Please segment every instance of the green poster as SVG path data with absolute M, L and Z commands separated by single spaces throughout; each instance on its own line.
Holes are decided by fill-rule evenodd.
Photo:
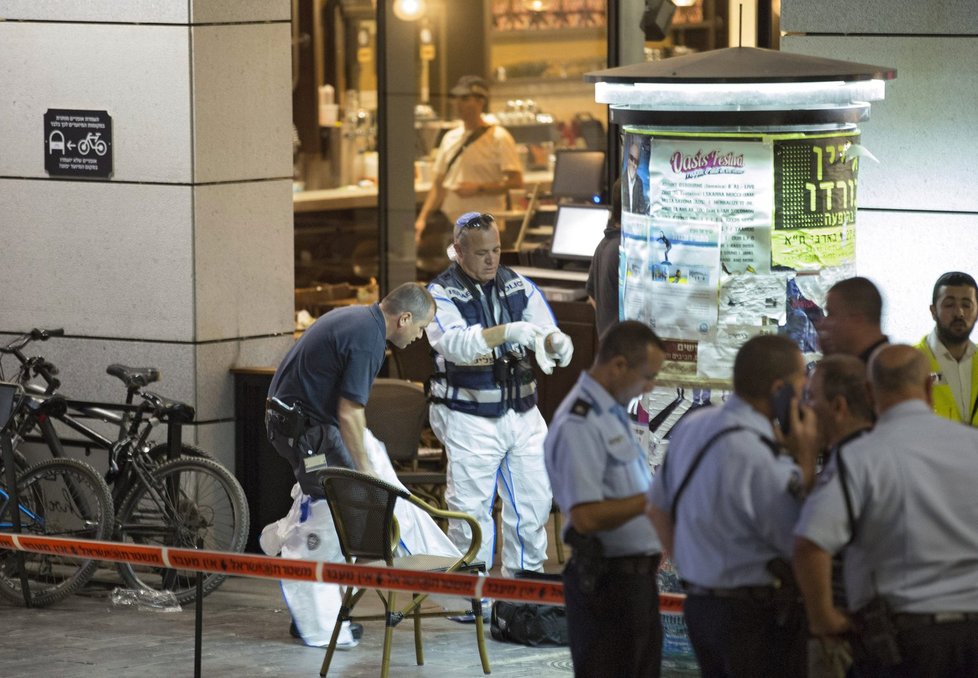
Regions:
M 774 150 L 775 206 L 774 230 L 771 240 L 772 266 L 801 270 L 815 270 L 852 263 L 855 257 L 855 234 L 858 157 L 849 151 L 859 142 L 859 132 L 776 141 Z

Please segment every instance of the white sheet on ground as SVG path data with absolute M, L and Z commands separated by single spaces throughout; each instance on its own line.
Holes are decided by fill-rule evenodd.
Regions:
M 286 516 L 264 528 L 260 538 L 260 544 L 265 554 L 289 558 L 344 562 L 326 500 L 314 500 L 301 492 L 297 484 L 292 487 L 293 504 Z M 283 595 L 303 640 L 307 645 L 320 647 L 328 645 L 342 600 L 342 588 L 335 584 L 301 582 L 282 580 Z M 395 513 L 400 529 L 400 541 L 395 551 L 396 555 L 420 553 L 458 557 L 460 553 L 429 515 L 416 506 L 400 500 L 395 505 Z M 368 457 L 379 477 L 389 483 L 404 488 L 398 479 L 382 442 L 377 439 L 367 430 L 364 442 Z M 467 602 L 451 597 L 431 596 L 431 600 L 446 608 L 458 609 L 467 607 Z M 338 644 L 352 644 L 352 636 L 345 622 L 338 638 Z

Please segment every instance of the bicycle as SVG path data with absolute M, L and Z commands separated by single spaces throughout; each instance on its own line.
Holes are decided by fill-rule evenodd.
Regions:
M 236 552 L 243 551 L 248 533 L 249 520 L 245 495 L 236 478 L 202 450 L 181 441 L 182 426 L 194 420 L 194 408 L 143 389 L 160 378 L 159 369 L 135 368 L 114 364 L 107 367 L 107 373 L 120 379 L 128 390 L 124 405 L 66 399 L 66 410 L 36 421 L 42 440 L 55 458 L 65 458 L 64 445 L 54 426 L 55 420 L 83 436 L 94 447 L 108 451 L 108 468 L 105 478 L 111 488 L 116 508 L 114 539 L 124 542 Z M 16 380 L 32 392 L 51 396 L 60 389 L 56 366 L 40 356 L 26 357 L 22 351 L 27 344 L 63 335 L 63 330 L 33 330 L 0 349 L 0 354 L 14 355 L 20 363 Z M 116 564 L 124 583 L 133 588 L 171 591 L 180 604 L 191 602 L 196 597 L 197 573 L 126 563 Z M 202 589 L 205 596 L 226 580 L 226 575 L 207 573 L 203 575 Z M 115 440 L 82 422 L 95 419 L 112 425 L 116 429 Z M 156 427 L 165 422 L 168 440 L 159 444 L 150 438 Z M 32 383 L 39 376 L 46 385 Z
M 14 455 L 14 448 L 24 432 L 39 418 L 50 416 L 65 406 L 63 398 L 38 398 L 25 394 L 18 384 L 0 383 L 0 441 L 4 450 L 0 462 L 0 531 L 34 535 L 103 540 L 110 536 L 113 526 L 113 505 L 109 488 L 98 472 L 84 461 L 70 459 L 50 459 L 26 468 L 24 459 Z M 0 596 L 17 603 L 33 606 L 46 606 L 58 601 L 80 589 L 94 574 L 98 560 L 83 560 L 56 554 L 5 550 L 0 553 Z M 7 469 L 10 462 L 16 469 Z
M 106 154 L 108 149 L 105 141 L 100 138 L 102 133 L 89 133 L 78 142 L 77 148 L 80 155 L 87 155 L 90 151 L 94 150 L 97 155 L 102 156 Z

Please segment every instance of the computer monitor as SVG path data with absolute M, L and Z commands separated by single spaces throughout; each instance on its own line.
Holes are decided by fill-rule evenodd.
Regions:
M 17 394 L 20 388 L 17 384 L 8 382 L 0 382 L 0 429 L 6 426 L 12 414 Z
M 554 223 L 550 254 L 553 258 L 559 260 L 590 260 L 607 227 L 610 215 L 610 209 L 604 206 L 566 205 L 559 205 Z
M 571 150 L 557 151 L 551 192 L 556 200 L 567 199 L 580 202 L 600 203 L 604 192 L 605 178 L 605 151 Z

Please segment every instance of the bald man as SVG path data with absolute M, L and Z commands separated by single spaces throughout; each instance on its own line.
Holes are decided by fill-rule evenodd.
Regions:
M 828 291 L 824 308 L 826 316 L 816 325 L 821 349 L 825 355 L 840 353 L 854 356 L 867 363 L 878 348 L 888 343 L 888 339 L 881 330 L 882 298 L 878 289 L 872 281 L 863 277 L 853 277 L 839 281 Z
M 861 625 L 866 610 L 882 601 L 889 609 L 895 651 L 876 657 L 856 641 L 856 660 L 860 675 L 932 677 L 978 675 L 978 503 L 974 499 L 978 480 L 978 431 L 936 416 L 931 410 L 931 375 L 926 357 L 910 345 L 892 345 L 880 348 L 870 365 L 870 380 L 878 417 L 875 429 L 836 453 L 804 507 L 795 532 L 794 569 L 805 600 L 811 634 L 820 637 L 840 636 Z M 844 578 L 850 613 L 832 607 L 829 559 L 844 546 Z

